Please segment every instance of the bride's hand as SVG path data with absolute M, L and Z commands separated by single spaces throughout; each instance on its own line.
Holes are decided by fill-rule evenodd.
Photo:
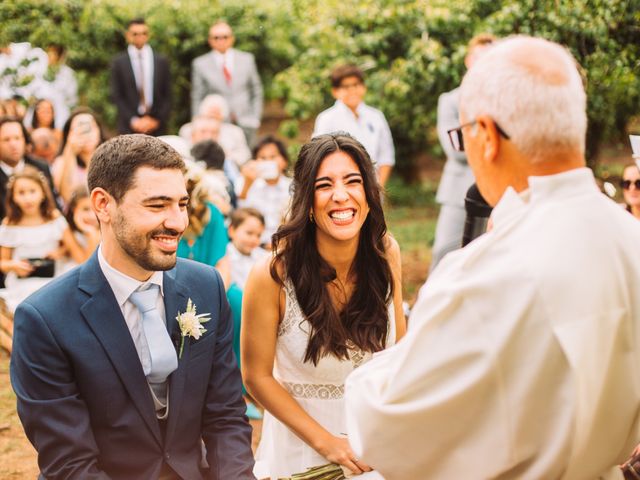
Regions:
M 373 470 L 366 463 L 356 457 L 349 444 L 346 438 L 337 437 L 331 435 L 325 442 L 323 446 L 319 448 L 319 453 L 325 457 L 330 462 L 338 464 L 347 468 L 355 474 L 357 475 Z

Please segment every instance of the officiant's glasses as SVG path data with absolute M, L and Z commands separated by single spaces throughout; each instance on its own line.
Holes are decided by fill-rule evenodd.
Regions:
M 451 144 L 454 150 L 458 152 L 464 152 L 464 144 L 462 130 L 467 127 L 474 126 L 477 122 L 475 119 L 474 121 L 463 124 L 456 128 L 451 129 L 447 131 Z M 494 124 L 499 134 L 509 141 L 510 137 L 494 120 Z

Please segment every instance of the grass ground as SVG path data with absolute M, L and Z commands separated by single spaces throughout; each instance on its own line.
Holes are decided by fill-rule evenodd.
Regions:
M 417 186 L 405 186 L 400 180 L 393 178 L 389 185 L 389 195 L 386 213 L 389 230 L 399 242 L 402 254 L 403 268 L 403 292 L 405 300 L 412 306 L 419 288 L 426 278 L 431 255 L 429 246 L 432 242 L 437 210 L 433 202 L 433 188 L 429 184 Z M 0 480 L 19 480 L 36 478 L 38 473 L 35 451 L 24 435 L 15 408 L 15 397 L 11 388 L 9 378 L 9 357 L 0 350 Z M 257 434 L 254 440 L 258 438 L 260 425 L 257 421 L 254 425 Z

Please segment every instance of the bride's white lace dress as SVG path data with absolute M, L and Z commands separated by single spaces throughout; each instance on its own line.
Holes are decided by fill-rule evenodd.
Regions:
M 317 365 L 304 361 L 309 335 L 310 327 L 297 301 L 294 287 L 288 280 L 285 284 L 286 305 L 283 319 L 279 326 L 274 366 L 274 376 L 302 407 L 311 416 L 333 435 L 340 436 L 346 432 L 344 409 L 344 381 L 349 374 L 372 357 L 372 353 L 366 353 L 357 348 L 351 349 L 348 360 L 340 360 L 333 356 L 326 356 L 320 359 Z M 305 471 L 308 467 L 327 464 L 329 462 L 300 439 L 282 423 L 265 411 L 260 444 L 256 454 L 257 463 L 260 467 L 261 472 L 268 473 L 273 480 L 282 477 Z M 393 305 L 390 305 L 387 347 L 395 343 L 395 326 Z

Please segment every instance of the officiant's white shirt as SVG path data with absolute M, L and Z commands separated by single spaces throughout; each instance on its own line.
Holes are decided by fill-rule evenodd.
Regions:
M 494 230 L 445 258 L 422 289 L 409 322 L 409 332 L 403 340 L 358 369 L 346 381 L 346 403 L 349 440 L 357 454 L 389 480 L 474 478 L 479 479 L 574 479 L 621 478 L 615 466 L 626 459 L 640 438 L 640 223 L 599 192 L 590 170 L 585 168 L 545 177 L 530 177 L 530 190 L 519 195 L 509 188 L 493 212 Z

